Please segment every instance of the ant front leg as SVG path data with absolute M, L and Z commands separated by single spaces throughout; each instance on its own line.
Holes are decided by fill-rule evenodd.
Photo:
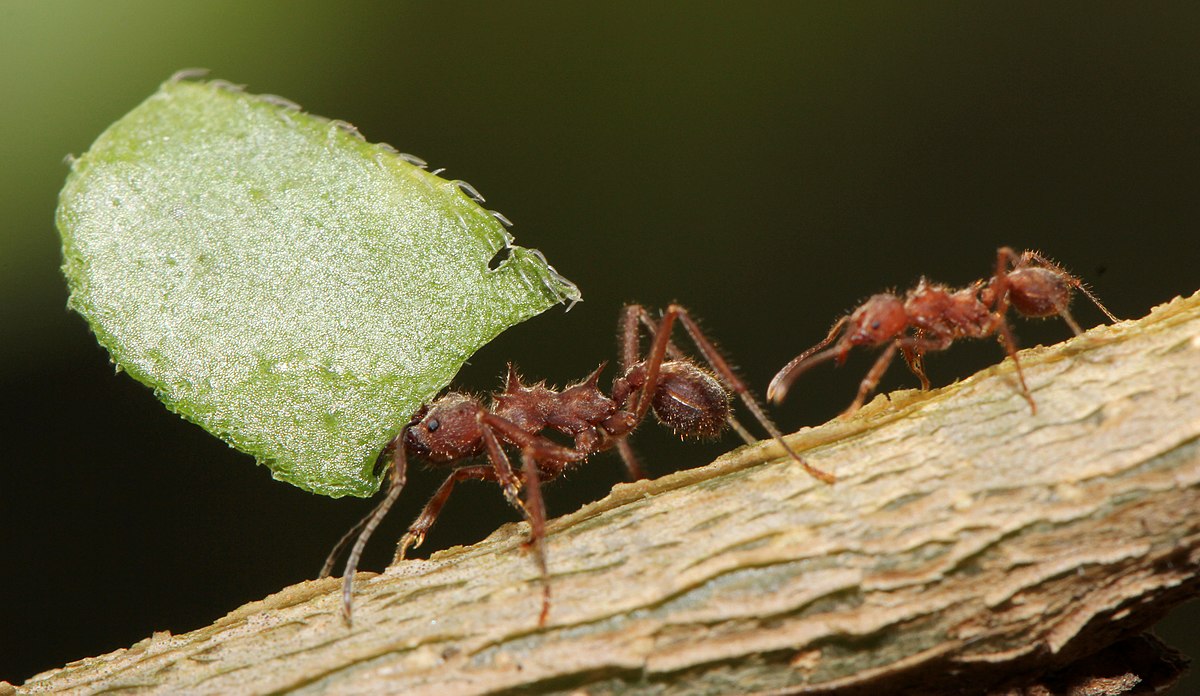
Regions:
M 954 340 L 946 336 L 931 335 L 918 331 L 917 335 L 898 338 L 892 341 L 877 359 L 861 382 L 855 400 L 839 417 L 848 417 L 860 408 L 869 394 L 874 391 L 882 377 L 894 359 L 896 350 L 901 351 L 910 370 L 920 379 L 922 390 L 928 390 L 931 386 L 924 370 L 923 356 L 929 352 L 946 350 Z
M 469 479 L 497 481 L 507 500 L 528 519 L 528 513 L 520 498 L 521 481 L 515 473 L 494 431 L 498 427 L 506 432 L 511 431 L 527 434 L 505 419 L 488 412 L 481 412 L 478 416 L 479 428 L 490 466 L 472 466 L 455 469 L 439 488 L 402 538 L 396 551 L 395 560 L 403 559 L 409 549 L 419 547 L 433 525 L 457 483 Z
M 318 579 L 323 579 L 330 576 L 338 558 L 346 547 L 358 534 L 374 515 L 374 509 L 363 517 L 340 538 L 328 555 L 318 575 Z M 399 438 L 397 437 L 387 444 L 384 451 L 388 455 L 387 459 L 388 465 L 394 467 L 396 454 L 395 447 Z M 376 463 L 375 470 L 376 475 L 380 474 L 381 464 L 383 458 L 381 453 L 380 461 Z M 389 488 L 391 485 L 391 476 L 389 475 Z
M 893 360 L 900 343 L 898 340 L 890 343 L 879 356 L 867 374 L 861 381 L 856 397 L 851 405 L 839 416 L 845 418 L 859 410 L 867 397 L 877 386 L 880 380 Z
M 402 537 L 397 547 L 393 562 L 404 560 L 409 549 L 419 548 L 435 522 L 457 483 L 470 479 L 497 481 L 496 472 L 492 466 L 481 465 L 455 469 L 440 486 Z
M 940 351 L 948 348 L 954 340 L 946 336 L 931 335 L 918 331 L 918 335 L 901 337 L 893 340 L 877 359 L 870 370 L 860 383 L 859 390 L 854 401 L 839 417 L 845 417 L 851 415 L 861 407 L 866 398 L 877 386 L 883 375 L 894 359 L 896 350 L 900 350 L 910 369 L 921 381 L 921 389 L 928 390 L 931 385 L 924 371 L 923 356 L 928 352 Z

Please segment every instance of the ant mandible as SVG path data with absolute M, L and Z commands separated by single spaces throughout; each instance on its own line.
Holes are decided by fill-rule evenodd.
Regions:
M 621 371 L 607 397 L 597 386 L 603 363 L 582 382 L 557 392 L 541 383 L 526 386 L 510 363 L 504 391 L 495 395 L 490 407 L 462 392 L 450 392 L 421 407 L 388 446 L 391 466 L 387 492 L 381 503 L 340 540 L 320 573 L 326 578 L 343 546 L 357 533 L 343 576 L 343 617 L 350 622 L 353 578 L 365 544 L 398 497 L 405 481 L 409 455 L 417 456 L 434 465 L 452 467 L 452 471 L 402 537 L 395 556 L 396 561 L 423 542 L 457 483 L 471 479 L 494 481 L 531 526 L 526 547 L 532 548 L 542 582 L 542 603 L 538 624 L 543 626 L 549 614 L 549 580 L 544 545 L 546 514 L 540 488 L 542 482 L 553 480 L 594 453 L 616 448 L 633 478 L 644 477 L 626 439 L 652 409 L 659 421 L 683 437 L 716 436 L 729 424 L 749 443 L 755 441 L 731 415 L 730 393 L 736 393 L 756 420 L 806 472 L 826 483 L 834 483 L 834 476 L 808 465 L 784 440 L 783 436 L 684 307 L 672 304 L 658 322 L 640 305 L 626 305 L 620 321 Z M 693 363 L 669 340 L 676 321 L 680 322 L 712 372 Z M 573 439 L 570 445 L 560 444 L 540 434 L 550 429 Z M 515 470 L 504 448 L 513 447 L 521 452 L 521 468 Z M 640 358 L 643 327 L 652 339 L 649 355 Z M 487 464 L 462 465 L 463 460 L 485 455 Z
M 1022 394 L 1036 415 L 1036 405 L 1028 388 L 1017 355 L 1016 342 L 1005 317 L 1010 306 L 1025 317 L 1061 316 L 1076 335 L 1083 332 L 1068 310 L 1073 290 L 1081 291 L 1113 322 L 1119 321 L 1079 279 L 1037 251 L 1028 251 L 1018 254 L 1008 247 L 998 248 L 995 274 L 987 281 L 977 281 L 957 291 L 923 279 L 902 298 L 892 293 L 875 294 L 850 314 L 838 320 L 824 340 L 793 359 L 776 374 L 769 385 L 767 399 L 780 404 L 794 380 L 807 369 L 832 359 L 841 366 L 852 347 L 887 345 L 860 384 L 856 397 L 842 416 L 855 412 L 877 385 L 899 349 L 911 371 L 920 379 L 922 390 L 931 387 L 922 363 L 925 353 L 948 349 L 955 340 L 998 335 L 1016 368 Z

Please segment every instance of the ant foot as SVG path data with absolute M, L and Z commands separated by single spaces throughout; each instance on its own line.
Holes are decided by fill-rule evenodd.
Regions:
M 424 533 L 414 532 L 409 531 L 405 534 L 398 545 L 393 561 L 393 563 L 405 560 L 408 550 L 418 548 L 423 542 L 425 537 Z

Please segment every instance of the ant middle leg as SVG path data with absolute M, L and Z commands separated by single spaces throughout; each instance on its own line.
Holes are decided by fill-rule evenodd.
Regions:
M 537 462 L 530 448 L 523 448 L 522 453 L 522 473 L 525 485 L 525 513 L 530 526 L 530 537 L 525 546 L 532 550 L 541 577 L 542 591 L 542 601 L 538 619 L 538 627 L 545 626 L 550 611 L 551 591 L 545 545 L 545 535 L 546 513 L 544 501 L 542 497 L 539 472 Z
M 930 390 L 931 384 L 926 374 L 923 361 L 924 353 L 909 346 L 901 345 L 900 349 L 910 371 L 919 378 L 922 390 Z
M 565 447 L 545 437 L 527 432 L 508 420 L 491 413 L 485 413 L 480 416 L 489 458 L 500 476 L 512 469 L 494 431 L 522 449 L 522 480 L 517 482 L 524 485 L 525 498 L 523 502 L 509 493 L 510 487 L 501 480 L 507 494 L 530 526 L 530 536 L 524 546 L 532 551 L 542 580 L 542 603 L 538 621 L 538 626 L 544 626 L 549 614 L 550 604 L 550 585 L 545 545 L 545 527 L 547 515 L 541 491 L 541 469 L 545 468 L 550 479 L 556 477 L 566 468 L 585 459 L 589 452 Z

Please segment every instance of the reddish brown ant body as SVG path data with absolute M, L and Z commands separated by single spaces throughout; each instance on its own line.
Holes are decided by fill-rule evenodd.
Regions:
M 346 564 L 343 583 L 343 614 L 349 622 L 353 577 L 366 542 L 393 504 L 404 485 L 409 454 L 453 470 L 403 536 L 396 553 L 397 560 L 422 543 L 456 484 L 469 479 L 495 481 L 530 525 L 529 542 L 542 578 L 543 595 L 539 626 L 545 623 L 549 609 L 549 589 L 544 542 L 546 514 L 540 490 L 541 482 L 553 480 L 594 453 L 616 448 L 633 478 L 643 477 L 626 439 L 652 409 L 659 421 L 684 437 L 716 436 L 729 423 L 749 442 L 754 441 L 731 415 L 730 399 L 733 392 L 778 443 L 814 477 L 831 484 L 834 477 L 805 463 L 790 447 L 739 378 L 683 307 L 672 304 L 657 323 L 641 305 L 626 306 L 620 324 L 622 341 L 621 372 L 608 396 L 597 387 L 603 364 L 579 383 L 557 392 L 541 383 L 525 386 L 510 363 L 504 391 L 496 395 L 490 405 L 461 392 L 451 392 L 420 408 L 389 445 L 391 465 L 387 494 L 377 507 L 344 537 L 325 564 L 321 577 L 328 575 L 337 554 L 353 534 L 358 533 Z M 708 371 L 689 361 L 669 339 L 676 321 L 680 322 L 713 372 Z M 643 326 L 653 340 L 647 357 L 639 357 Z M 549 429 L 571 438 L 570 445 L 561 444 L 540 434 Z M 514 469 L 505 450 L 509 446 L 521 452 L 521 468 Z M 462 461 L 481 455 L 488 463 L 463 465 Z
M 842 365 L 853 346 L 887 346 L 861 382 L 856 398 L 842 415 L 854 413 L 876 386 L 899 349 L 911 371 L 920 379 L 923 390 L 931 386 L 923 368 L 924 354 L 949 348 L 955 340 L 998 336 L 1015 365 L 1022 394 L 1035 414 L 1037 408 L 1025 381 L 1017 355 L 1016 343 L 1006 318 L 1009 307 L 1027 317 L 1061 316 L 1076 335 L 1083 332 L 1068 310 L 1073 290 L 1083 292 L 1111 321 L 1118 321 L 1083 284 L 1078 278 L 1036 251 L 1014 252 L 1010 247 L 999 248 L 995 273 L 988 281 L 977 281 L 962 289 L 952 289 L 923 279 L 902 298 L 893 293 L 876 294 L 851 313 L 836 322 L 825 339 L 786 364 L 773 378 L 766 394 L 773 403 L 781 403 L 794 380 L 808 368 L 831 359 Z

